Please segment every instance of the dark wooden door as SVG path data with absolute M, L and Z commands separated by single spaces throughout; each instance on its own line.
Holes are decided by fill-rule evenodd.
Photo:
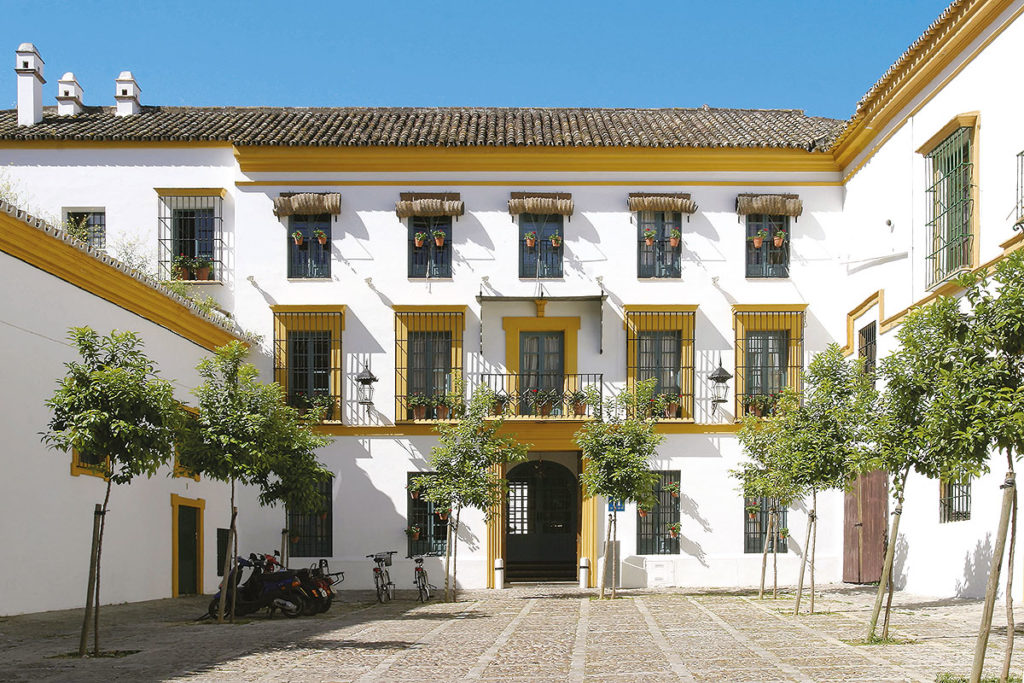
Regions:
M 198 594 L 199 552 L 199 508 L 185 505 L 177 505 L 178 520 L 177 529 L 178 534 L 177 543 L 178 584 L 177 589 L 178 595 Z
M 508 473 L 509 491 L 507 513 L 506 562 L 510 579 L 559 579 L 575 577 L 577 517 L 577 482 L 575 476 L 561 464 L 545 461 L 530 461 L 517 466 Z
M 888 489 L 886 473 L 879 469 L 859 477 L 845 496 L 844 521 L 844 550 L 843 581 L 853 583 L 872 583 L 880 580 L 886 540 L 888 512 Z

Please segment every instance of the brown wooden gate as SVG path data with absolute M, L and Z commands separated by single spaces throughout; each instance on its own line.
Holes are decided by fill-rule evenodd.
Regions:
M 886 473 L 879 469 L 859 477 L 845 496 L 844 521 L 844 554 L 843 581 L 851 583 L 869 583 L 879 581 L 884 555 L 888 513 L 888 490 Z

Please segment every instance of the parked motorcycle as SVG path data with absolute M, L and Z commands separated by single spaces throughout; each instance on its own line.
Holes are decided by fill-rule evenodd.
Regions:
M 340 583 L 344 580 L 344 572 L 330 572 L 327 559 L 323 559 L 307 568 L 292 570 L 284 568 L 279 559 L 279 552 L 275 551 L 273 555 L 264 553 L 263 559 L 269 571 L 280 572 L 292 572 L 299 578 L 304 597 L 308 598 L 304 614 L 311 615 L 328 611 L 332 604 L 335 593 L 333 586 Z
M 266 561 L 254 554 L 250 554 L 249 559 L 238 557 L 236 567 L 232 569 L 222 586 L 227 586 L 226 605 L 230 606 L 233 594 L 235 594 L 235 616 L 251 614 L 265 608 L 269 608 L 272 616 L 274 609 L 280 609 L 285 616 L 291 618 L 297 617 L 307 609 L 307 600 L 303 594 L 302 582 L 294 572 L 266 572 Z M 221 592 L 219 590 L 209 604 L 208 613 L 215 618 L 218 611 Z M 245 581 L 241 581 L 243 569 L 250 569 L 251 573 Z

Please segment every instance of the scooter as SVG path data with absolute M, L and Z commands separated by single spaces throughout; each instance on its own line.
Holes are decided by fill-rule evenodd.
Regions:
M 236 565 L 222 585 L 227 586 L 226 603 L 229 611 L 233 593 L 235 597 L 235 615 L 240 616 L 254 613 L 264 608 L 270 608 L 271 617 L 275 608 L 280 610 L 285 616 L 291 618 L 299 616 L 306 608 L 306 600 L 302 594 L 301 581 L 294 573 L 288 572 L 265 573 L 264 568 L 265 563 L 253 553 L 248 560 L 238 556 Z M 221 592 L 219 590 L 209 604 L 208 613 L 215 618 L 218 612 Z M 241 582 L 242 569 L 252 569 L 244 583 Z
M 263 558 L 267 569 L 276 573 L 287 572 L 294 573 L 301 582 L 301 587 L 304 597 L 308 598 L 304 614 L 311 615 L 328 611 L 332 604 L 335 592 L 333 586 L 340 583 L 344 580 L 344 572 L 330 572 L 327 559 L 323 559 L 307 568 L 292 570 L 284 568 L 279 559 L 279 552 L 275 551 L 273 555 L 264 553 Z

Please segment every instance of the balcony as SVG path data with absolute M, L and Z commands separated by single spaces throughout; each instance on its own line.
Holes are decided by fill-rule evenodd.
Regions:
M 551 374 L 535 373 L 513 374 L 480 374 L 476 385 L 486 387 L 494 392 L 496 398 L 493 408 L 495 414 L 503 413 L 506 417 L 551 420 L 579 420 L 591 418 L 598 414 L 603 400 L 603 375 L 599 373 L 573 374 L 555 373 Z M 586 399 L 586 395 L 595 392 L 598 399 L 596 406 Z

